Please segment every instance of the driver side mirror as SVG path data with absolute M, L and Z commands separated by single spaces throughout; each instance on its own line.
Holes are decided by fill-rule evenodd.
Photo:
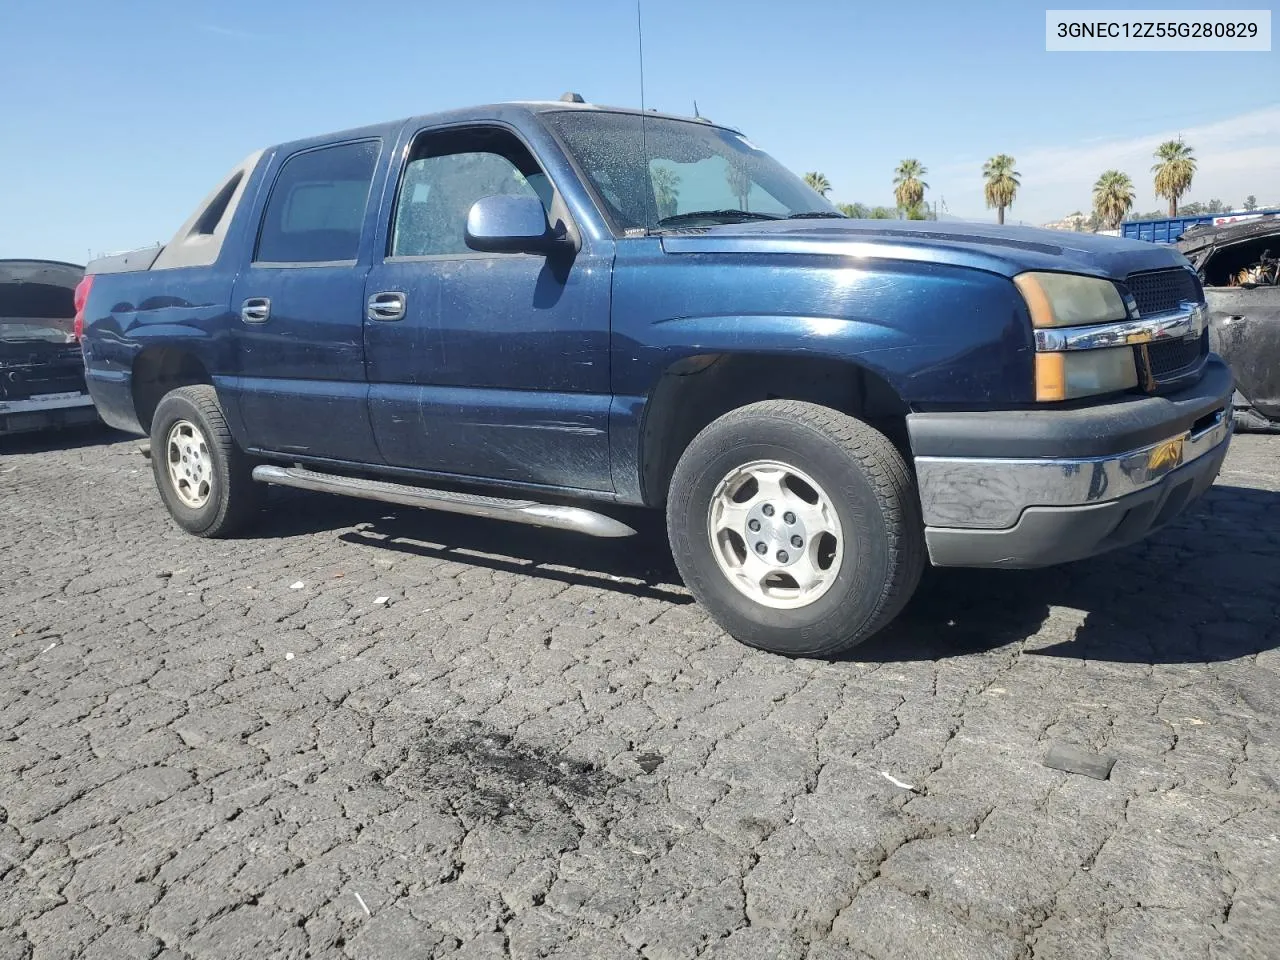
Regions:
M 549 254 L 556 250 L 570 246 L 570 241 L 555 234 L 550 227 L 546 212 L 540 200 L 536 197 L 507 195 L 491 195 L 477 200 L 469 210 L 466 223 L 465 242 L 471 249 L 483 252 L 520 252 Z

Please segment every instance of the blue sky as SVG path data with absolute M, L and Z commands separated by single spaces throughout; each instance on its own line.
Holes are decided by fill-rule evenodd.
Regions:
M 633 106 L 640 100 L 634 0 L 339 2 L 335 0 L 120 0 L 4 0 L 0 78 L 5 114 L 0 146 L 0 255 L 75 259 L 166 240 L 228 167 L 259 145 L 479 101 L 553 98 L 574 89 L 593 102 Z M 1150 154 L 1159 140 L 1182 133 L 1201 159 L 1190 199 L 1280 201 L 1280 53 L 1046 53 L 1043 3 L 1022 2 L 757 2 L 753 0 L 643 0 L 647 105 L 689 114 L 695 98 L 703 115 L 737 127 L 796 172 L 819 169 L 832 181 L 834 200 L 890 203 L 892 169 L 902 157 L 918 157 L 928 168 L 929 200 L 943 199 L 952 215 L 994 220 L 981 202 L 982 160 L 1000 150 L 1016 156 L 1024 185 L 1009 218 L 1037 224 L 1089 206 L 1089 186 L 1103 169 L 1116 165 L 1135 178 L 1138 210 L 1160 207 L 1150 188 Z M 1165 1 L 1163 8 L 1216 6 Z

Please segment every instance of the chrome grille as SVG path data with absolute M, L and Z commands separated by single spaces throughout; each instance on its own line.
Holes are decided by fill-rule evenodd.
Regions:
M 1203 302 L 1203 295 L 1200 283 L 1191 271 L 1179 268 L 1133 274 L 1126 278 L 1125 284 L 1135 300 L 1141 316 L 1146 317 L 1176 311 L 1182 301 Z

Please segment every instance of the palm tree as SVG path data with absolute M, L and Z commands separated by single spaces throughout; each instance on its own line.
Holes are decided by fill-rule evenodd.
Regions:
M 651 175 L 657 209 L 657 213 L 659 220 L 673 215 L 678 211 L 679 186 L 681 179 L 673 167 L 654 165 Z
M 1015 160 L 1012 156 L 1001 153 L 988 160 L 983 167 L 983 175 L 985 180 L 984 191 L 986 206 L 997 209 L 998 223 L 1003 225 L 1005 208 L 1012 205 L 1020 185 L 1019 174 L 1014 168 Z
M 740 162 L 731 160 L 725 171 L 726 180 L 731 192 L 738 200 L 740 209 L 746 212 L 749 208 L 749 201 L 753 186 L 753 182 L 744 164 Z
M 804 180 L 811 188 L 824 197 L 831 191 L 831 185 L 827 177 L 823 174 L 819 172 L 809 172 L 804 175 Z
M 895 187 L 895 199 L 900 210 L 907 212 L 914 210 L 923 202 L 924 192 L 929 186 L 921 179 L 928 171 L 917 159 L 907 159 L 900 162 L 895 171 L 894 181 Z
M 1134 191 L 1132 182 L 1128 175 L 1118 170 L 1107 170 L 1099 178 L 1093 187 L 1093 200 L 1094 212 L 1100 221 L 1109 229 L 1116 229 L 1131 209 L 1134 201 Z
M 1154 155 L 1158 162 L 1152 167 L 1156 195 L 1169 199 L 1169 218 L 1177 217 L 1177 202 L 1189 189 L 1196 170 L 1196 162 L 1192 148 L 1179 139 L 1164 142 L 1158 148 Z

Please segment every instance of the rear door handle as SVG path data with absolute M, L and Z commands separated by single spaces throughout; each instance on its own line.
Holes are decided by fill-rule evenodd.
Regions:
M 264 323 L 270 318 L 270 298 L 248 298 L 243 301 L 240 313 L 242 321 L 246 323 Z
M 402 319 L 406 314 L 407 298 L 403 292 L 393 291 L 375 293 L 367 299 L 367 318 L 372 321 L 394 321 Z

